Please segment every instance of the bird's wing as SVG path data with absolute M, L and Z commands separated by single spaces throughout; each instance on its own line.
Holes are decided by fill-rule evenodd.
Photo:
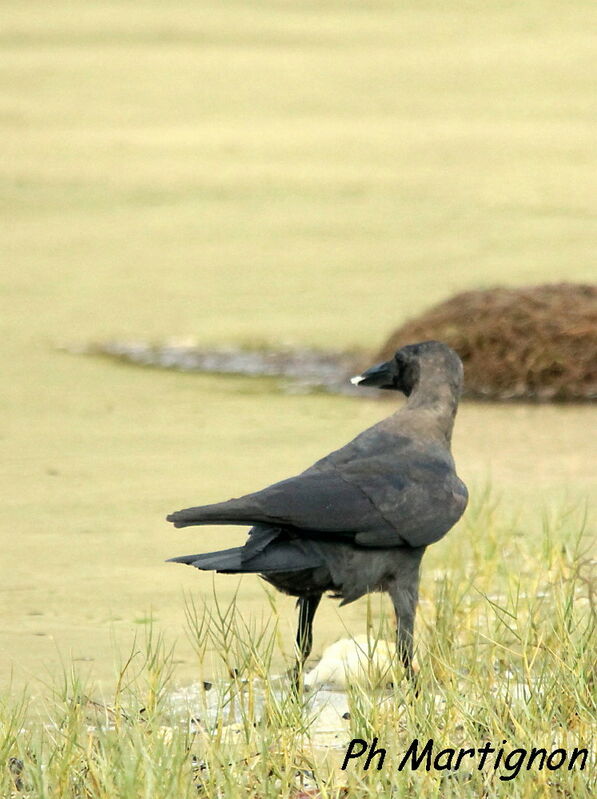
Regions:
M 439 462 L 434 458 L 413 455 L 403 460 L 399 468 L 390 471 L 386 459 L 381 456 L 360 459 L 336 468 L 332 462 L 321 463 L 302 474 L 275 484 L 263 490 L 221 503 L 191 508 L 171 514 L 168 518 L 177 527 L 212 524 L 256 524 L 281 525 L 292 528 L 298 533 L 331 534 L 348 537 L 363 547 L 426 546 L 440 539 L 462 515 L 467 501 L 466 488 L 456 476 L 448 462 Z
M 221 503 L 185 509 L 174 513 L 166 517 L 177 527 L 211 524 L 255 524 L 262 523 L 285 526 L 300 530 L 331 534 L 344 534 L 353 538 L 358 533 L 365 531 L 378 535 L 391 535 L 392 531 L 387 522 L 366 493 L 357 485 L 344 479 L 340 471 L 332 469 L 323 471 L 312 468 L 305 473 L 274 484 L 263 490 Z
M 407 544 L 412 547 L 426 546 L 442 538 L 461 516 L 466 507 L 468 496 L 466 488 L 455 473 L 451 456 L 445 451 L 440 457 L 437 452 L 430 453 L 420 449 L 412 448 L 396 461 L 393 468 L 388 468 L 388 456 L 383 453 L 349 463 L 342 467 L 343 479 L 358 487 L 369 499 L 386 523 L 385 529 L 359 531 L 354 540 L 362 546 L 391 547 Z

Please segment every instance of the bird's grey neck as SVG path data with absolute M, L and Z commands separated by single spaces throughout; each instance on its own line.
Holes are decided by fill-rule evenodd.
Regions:
M 450 445 L 460 392 L 460 387 L 446 381 L 445 376 L 423 375 L 416 384 L 408 399 L 406 406 L 407 411 L 416 411 L 423 415 L 436 427 L 437 435 L 445 439 L 448 446 Z

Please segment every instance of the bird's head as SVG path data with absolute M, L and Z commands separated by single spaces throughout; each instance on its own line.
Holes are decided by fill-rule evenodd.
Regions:
M 350 380 L 355 385 L 402 391 L 408 398 L 424 376 L 428 376 L 436 381 L 448 383 L 459 394 L 462 386 L 463 374 L 462 362 L 457 354 L 449 346 L 437 341 L 427 341 L 404 346 L 396 352 L 393 358 L 386 362 L 373 366 Z

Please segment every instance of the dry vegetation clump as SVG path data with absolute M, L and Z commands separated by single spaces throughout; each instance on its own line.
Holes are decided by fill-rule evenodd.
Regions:
M 442 340 L 458 352 L 465 365 L 465 389 L 468 396 L 497 400 L 568 401 L 587 401 L 597 399 L 597 285 L 561 283 L 517 288 L 495 288 L 461 293 L 435 306 L 422 315 L 407 322 L 391 334 L 378 354 L 379 361 L 389 359 L 400 346 L 416 341 L 434 339 Z

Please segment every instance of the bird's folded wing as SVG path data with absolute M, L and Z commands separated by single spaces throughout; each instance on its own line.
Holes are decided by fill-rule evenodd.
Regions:
M 400 546 L 402 542 L 412 547 L 428 546 L 442 538 L 460 518 L 466 507 L 468 499 L 466 488 L 449 466 L 429 460 L 420 459 L 398 476 L 369 469 L 366 482 L 360 484 L 361 489 L 371 496 L 376 507 L 386 522 L 390 531 L 364 530 L 356 535 L 355 541 L 362 546 L 381 547 Z M 358 481 L 360 476 L 346 469 L 345 479 Z
M 348 537 L 363 547 L 426 546 L 442 538 L 461 516 L 467 504 L 466 489 L 451 468 L 449 463 L 423 457 L 402 462 L 402 469 L 388 470 L 382 459 L 374 457 L 339 468 L 315 466 L 298 476 L 277 483 L 263 490 L 224 502 L 181 510 L 166 517 L 177 527 L 212 524 L 256 524 L 281 525 L 292 528 L 298 533 L 331 534 Z
M 167 517 L 177 527 L 211 524 L 253 524 L 262 523 L 282 525 L 300 530 L 354 536 L 358 533 L 366 531 L 381 536 L 397 537 L 395 533 L 371 500 L 358 486 L 345 480 L 337 470 L 324 471 L 311 471 L 272 485 L 264 490 L 216 504 L 190 508 L 173 513 Z

